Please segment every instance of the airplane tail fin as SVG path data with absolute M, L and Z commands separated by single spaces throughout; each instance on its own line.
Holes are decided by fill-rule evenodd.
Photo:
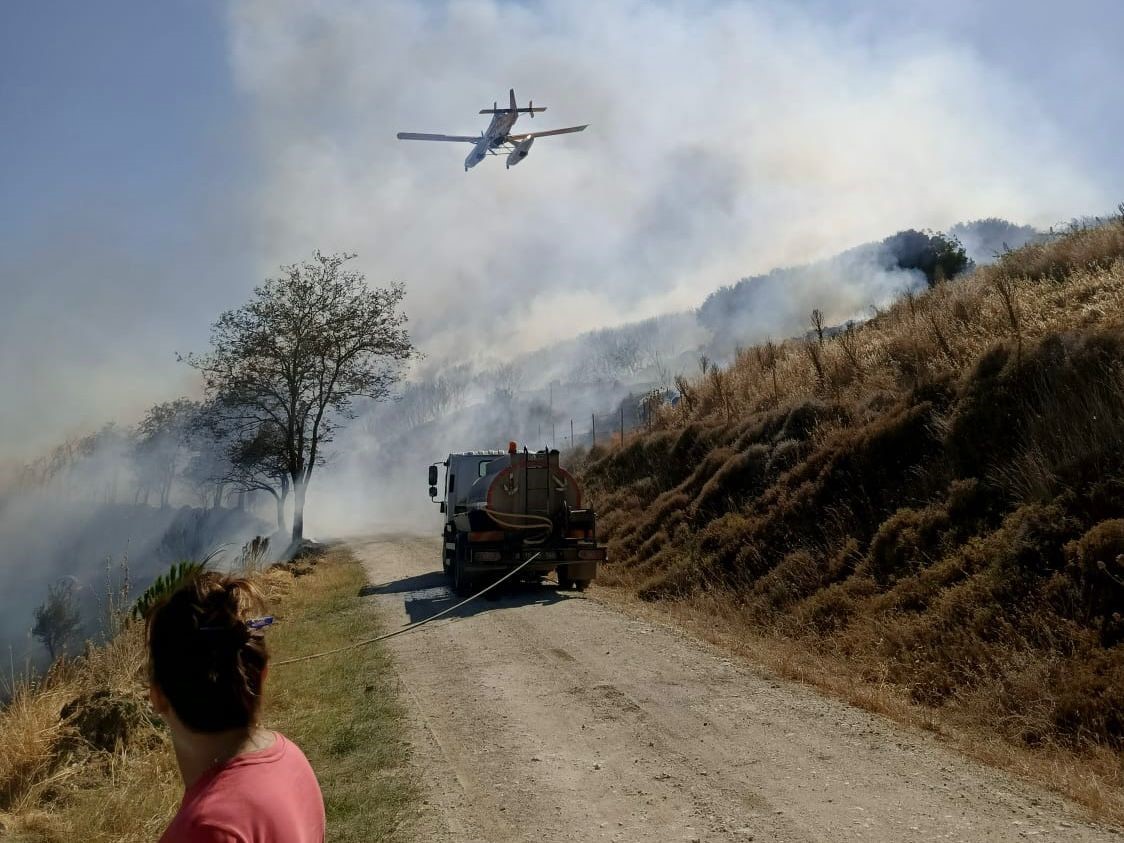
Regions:
M 499 109 L 497 104 L 494 104 L 492 109 L 484 109 L 480 110 L 479 114 L 491 114 L 515 112 L 516 113 L 525 113 L 533 115 L 545 111 L 546 107 L 534 107 L 533 102 L 529 102 L 529 106 L 525 108 L 518 107 L 514 89 L 509 89 L 509 107 L 504 109 Z

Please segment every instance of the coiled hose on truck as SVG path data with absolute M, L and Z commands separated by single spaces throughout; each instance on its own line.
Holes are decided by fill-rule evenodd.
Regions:
M 535 545 L 541 544 L 553 533 L 554 523 L 550 518 L 544 516 L 518 513 L 499 513 L 489 508 L 485 508 L 484 512 L 497 524 L 507 530 L 514 531 L 527 531 L 531 530 L 543 532 L 542 534 L 533 538 L 528 538 L 524 540 L 526 544 Z M 514 523 L 507 519 L 520 519 L 537 523 L 522 524 Z

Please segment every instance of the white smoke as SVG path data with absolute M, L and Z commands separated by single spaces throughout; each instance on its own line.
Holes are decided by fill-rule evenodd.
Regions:
M 257 198 L 266 265 L 316 248 L 356 250 L 370 278 L 407 280 L 415 334 L 435 357 L 526 351 L 598 327 L 696 305 L 717 285 L 776 266 L 808 262 L 907 227 L 942 229 L 964 218 L 997 215 L 1042 225 L 1067 217 L 1071 208 L 1105 206 L 1094 180 L 1081 171 L 1031 96 L 966 50 L 933 40 L 913 39 L 879 50 L 807 15 L 775 12 L 763 4 L 723 2 L 573 4 L 556 0 L 533 5 L 488 1 L 427 3 L 263 2 L 233 4 L 230 15 L 233 71 L 246 98 L 264 175 Z M 484 125 L 476 110 L 506 96 L 508 86 L 551 110 L 518 126 L 537 129 L 589 122 L 586 133 L 540 141 L 526 162 L 508 172 L 496 158 L 465 174 L 461 164 L 468 146 L 400 143 L 394 136 L 399 129 L 474 134 Z
M 356 251 L 370 281 L 405 280 L 412 333 L 433 364 L 471 360 L 535 360 L 537 374 L 525 386 L 564 376 L 576 358 L 566 341 L 590 330 L 696 307 L 719 285 L 778 266 L 805 264 L 908 227 L 942 229 L 962 219 L 997 215 L 1042 225 L 1067 217 L 1074 207 L 1102 207 L 1106 201 L 1027 90 L 960 46 L 925 37 L 879 47 L 798 7 L 783 13 L 765 4 L 725 2 L 516 3 L 479 0 L 434 3 L 262 0 L 230 6 L 231 64 L 245 101 L 263 176 L 255 196 L 264 273 L 282 256 L 300 256 L 314 248 Z M 424 524 L 424 465 L 458 447 L 492 447 L 523 420 L 491 429 L 478 409 L 457 411 L 433 437 L 433 425 L 405 442 L 384 424 L 361 425 L 350 433 L 309 497 L 311 529 L 327 532 L 376 523 L 390 514 Z M 475 112 L 505 98 L 508 88 L 550 110 L 517 128 L 542 129 L 589 122 L 585 133 L 541 140 L 524 163 L 508 172 L 499 157 L 463 173 L 465 146 L 396 141 L 398 130 L 476 134 L 487 120 Z M 746 340 L 797 330 L 812 305 L 845 319 L 897 292 L 905 283 L 893 273 L 873 272 L 846 278 L 808 275 L 790 302 L 775 288 L 748 324 Z

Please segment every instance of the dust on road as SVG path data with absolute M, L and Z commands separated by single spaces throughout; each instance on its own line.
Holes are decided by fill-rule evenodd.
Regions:
M 959 757 L 934 741 L 725 657 L 722 652 L 666 627 L 630 618 L 592 599 L 546 585 L 507 591 L 498 600 L 480 600 L 420 631 L 387 642 L 396 662 L 426 803 L 410 832 L 419 841 L 886 841 L 1121 840 L 1117 833 L 1085 823 L 1065 801 Z M 454 602 L 439 568 L 440 540 L 398 536 L 351 542 L 369 574 L 371 599 L 389 629 L 430 615 Z

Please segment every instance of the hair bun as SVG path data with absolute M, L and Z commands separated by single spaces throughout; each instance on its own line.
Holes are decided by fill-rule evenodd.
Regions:
M 260 705 L 261 683 L 268 657 L 261 626 L 269 625 L 261 592 L 252 581 L 208 570 L 190 581 L 152 612 L 147 625 L 151 676 L 166 694 L 174 710 L 191 730 L 214 732 L 247 725 L 255 721 Z

